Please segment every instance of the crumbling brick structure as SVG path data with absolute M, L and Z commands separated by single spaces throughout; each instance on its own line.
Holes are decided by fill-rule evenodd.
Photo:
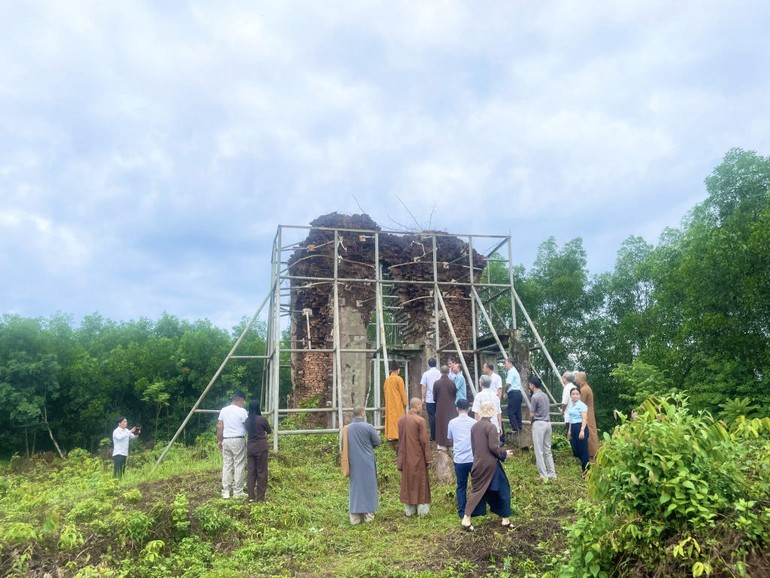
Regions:
M 332 213 L 315 219 L 307 238 L 298 245 L 288 262 L 291 279 L 291 311 L 293 348 L 309 350 L 292 354 L 293 407 L 316 397 L 321 408 L 329 406 L 333 398 L 333 353 L 314 351 L 333 348 L 334 310 L 333 279 L 335 275 L 335 230 L 339 244 L 336 276 L 338 283 L 343 406 L 365 405 L 369 390 L 369 355 L 360 351 L 346 352 L 345 349 L 363 350 L 372 347 L 367 338 L 367 329 L 376 305 L 377 266 L 382 266 L 383 290 L 396 295 L 405 329 L 400 334 L 404 344 L 418 345 L 420 351 L 410 362 L 410 375 L 417 376 L 410 385 L 410 396 L 420 389 L 417 382 L 428 357 L 435 355 L 435 335 L 434 272 L 461 349 L 471 348 L 473 329 L 470 287 L 458 283 L 478 282 L 487 259 L 474 250 L 471 258 L 467 242 L 446 233 L 430 232 L 403 235 L 380 233 L 381 229 L 368 215 L 343 215 Z M 443 346 L 451 341 L 449 328 L 443 314 L 439 308 L 439 335 Z M 378 238 L 378 251 L 375 250 L 375 234 Z

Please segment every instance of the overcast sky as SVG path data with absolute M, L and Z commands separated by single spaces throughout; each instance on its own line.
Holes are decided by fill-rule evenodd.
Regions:
M 0 312 L 35 317 L 64 312 L 78 321 L 93 311 L 117 321 L 172 314 L 190 320 L 206 318 L 225 329 L 255 312 L 267 293 L 271 247 L 278 225 L 306 225 L 322 213 L 367 213 L 386 230 L 417 226 L 404 204 L 422 227 L 460 233 L 512 235 L 515 261 L 530 269 L 539 245 L 552 234 L 559 244 L 582 236 L 593 274 L 613 268 L 618 246 L 632 234 L 656 243 L 663 228 L 677 225 L 690 208 L 705 198 L 704 179 L 732 146 L 770 154 L 770 12 L 765 1 L 522 2 L 235 2 L 79 1 L 51 0 L 0 3 Z

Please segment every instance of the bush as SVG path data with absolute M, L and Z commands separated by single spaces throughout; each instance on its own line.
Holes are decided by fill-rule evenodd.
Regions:
M 704 412 L 691 414 L 683 397 L 653 398 L 647 399 L 634 420 L 626 420 L 609 436 L 605 434 L 605 443 L 590 474 L 588 484 L 590 501 L 579 505 L 581 517 L 570 529 L 571 560 L 559 571 L 558 576 L 723 575 L 747 576 L 751 562 L 762 555 L 770 541 L 770 487 L 766 475 L 770 467 L 770 419 L 756 420 L 738 419 L 730 429 Z

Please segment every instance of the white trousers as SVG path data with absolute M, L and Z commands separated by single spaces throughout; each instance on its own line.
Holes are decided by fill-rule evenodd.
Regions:
M 245 438 L 223 439 L 222 452 L 223 460 L 222 483 L 222 497 L 228 497 L 232 488 L 232 495 L 237 496 L 244 493 L 246 455 L 246 447 Z

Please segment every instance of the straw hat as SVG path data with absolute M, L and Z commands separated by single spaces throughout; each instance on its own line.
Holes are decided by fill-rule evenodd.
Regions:
M 495 411 L 495 407 L 494 403 L 490 401 L 487 401 L 480 404 L 480 408 L 479 413 L 482 418 L 491 418 L 496 416 L 497 412 Z

